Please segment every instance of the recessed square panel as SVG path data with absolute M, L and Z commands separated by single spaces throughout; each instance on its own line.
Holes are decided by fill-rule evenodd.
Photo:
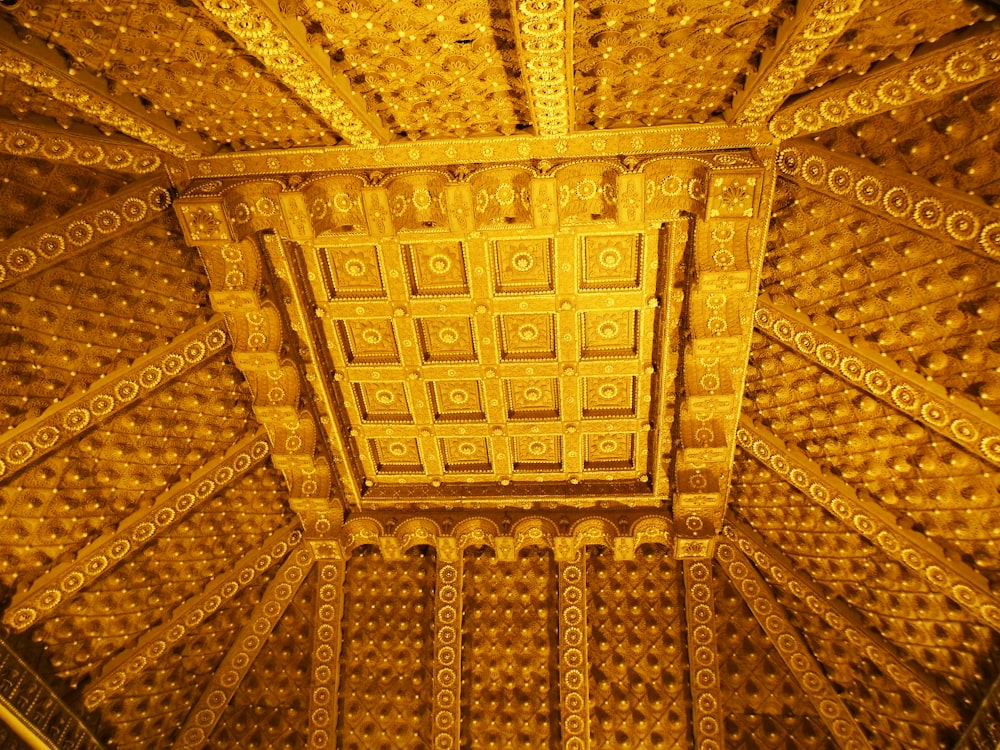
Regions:
M 638 288 L 640 284 L 641 254 L 642 246 L 641 235 L 635 234 L 591 236 L 582 238 L 582 269 L 580 285 L 582 289 L 609 289 Z
M 552 251 L 552 240 L 547 238 L 501 239 L 493 243 L 494 255 L 495 288 L 499 294 L 508 294 L 538 292 L 549 292 L 554 291 Z
M 636 408 L 636 378 L 632 376 L 609 376 L 605 377 L 583 377 L 583 395 L 582 416 L 591 419 L 634 417 Z
M 354 382 L 353 387 L 355 400 L 358 410 L 363 420 L 367 422 L 394 422 L 412 423 L 413 419 L 406 393 L 405 385 L 400 381 Z
M 386 296 L 378 249 L 375 245 L 359 245 L 355 246 L 322 247 L 317 248 L 318 259 L 329 299 L 372 298 L 382 298 Z
M 555 332 L 555 318 L 553 313 L 519 313 L 517 314 L 501 314 L 498 319 L 499 334 L 501 345 L 501 356 L 503 360 L 556 359 Z
M 337 321 L 336 325 L 341 343 L 348 362 L 352 364 L 396 364 L 400 362 L 394 328 L 390 319 L 355 320 Z
M 513 378 L 504 380 L 504 388 L 508 419 L 513 420 L 559 419 L 559 386 L 557 378 Z
M 471 319 L 466 316 L 448 316 L 446 317 L 422 318 L 416 321 L 421 343 L 423 360 L 430 363 L 453 362 L 473 362 L 477 360 Z
M 413 438 L 380 438 L 368 440 L 369 450 L 378 473 L 402 474 L 423 473 L 423 466 L 417 441 Z
M 463 295 L 469 293 L 465 256 L 461 243 L 456 241 L 404 244 L 403 250 L 410 278 L 410 292 L 415 296 L 450 295 Z
M 428 384 L 435 421 L 445 422 L 466 421 L 481 421 L 486 419 L 480 384 L 477 380 L 456 380 L 452 381 L 433 381 Z
M 514 471 L 519 472 L 562 471 L 562 436 L 550 435 L 540 436 L 518 436 L 511 440 L 512 463 Z
M 638 310 L 614 310 L 605 312 L 585 312 L 580 315 L 581 337 L 581 357 L 586 359 L 593 358 L 614 358 L 635 356 L 638 350 L 637 329 Z
M 445 472 L 492 472 L 492 466 L 487 439 L 479 437 L 459 437 L 457 438 L 446 438 L 439 440 L 439 446 L 443 460 Z
M 621 471 L 634 469 L 634 436 L 630 434 L 613 433 L 615 434 L 591 434 L 585 436 L 584 470 L 596 471 Z

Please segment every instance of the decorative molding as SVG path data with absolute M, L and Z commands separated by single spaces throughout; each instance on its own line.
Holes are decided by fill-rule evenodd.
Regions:
M 374 145 L 387 142 L 392 136 L 376 114 L 367 111 L 363 98 L 352 90 L 346 77 L 332 69 L 329 54 L 308 42 L 306 29 L 298 19 L 283 12 L 275 0 L 196 0 L 198 5 L 230 34 L 286 87 L 292 91 L 309 107 L 318 112 L 327 124 L 349 142 L 358 145 Z
M 225 708 L 231 700 L 272 632 L 313 567 L 314 559 L 309 547 L 303 547 L 287 556 L 252 611 L 200 697 L 191 709 L 177 735 L 176 750 L 200 750 L 208 741 Z
M 804 140 L 789 141 L 781 148 L 778 163 L 781 174 L 808 188 L 827 194 L 839 201 L 845 201 L 863 210 L 952 245 L 956 245 L 993 260 L 1000 260 L 1000 210 L 992 208 L 962 192 L 938 187 L 918 177 L 899 171 L 887 176 L 884 170 L 865 160 L 829 151 Z
M 929 45 L 922 45 L 917 52 L 905 61 L 878 64 L 863 75 L 845 76 L 801 96 L 784 106 L 770 119 L 769 128 L 774 137 L 785 139 L 818 132 L 862 119 L 873 115 L 958 91 L 1000 74 L 1000 36 L 997 24 L 989 23 L 960 31 Z
M 273 534 L 259 548 L 248 553 L 227 573 L 212 580 L 205 590 L 178 606 L 167 620 L 144 634 L 133 648 L 120 654 L 106 665 L 101 676 L 84 691 L 84 705 L 91 711 L 122 691 L 127 685 L 214 612 L 257 579 L 259 573 L 267 570 L 301 542 L 302 534 L 297 528 L 286 527 Z
M 723 536 L 735 545 L 773 580 L 807 605 L 809 609 L 827 625 L 836 631 L 877 667 L 931 712 L 938 721 L 957 727 L 963 723 L 963 717 L 951 698 L 941 690 L 937 682 L 918 666 L 908 663 L 898 648 L 867 628 L 856 611 L 847 603 L 823 590 L 779 551 L 771 547 L 754 531 L 739 521 L 729 519 L 723 529 Z
M 586 582 L 586 552 L 570 549 L 562 555 L 557 547 L 555 556 L 558 564 L 559 647 L 561 720 L 562 724 L 562 750 L 587 750 L 590 746 L 589 722 L 590 718 L 588 641 Z
M 713 541 L 723 517 L 729 489 L 731 465 L 753 331 L 751 313 L 757 299 L 775 182 L 775 170 L 770 167 L 758 173 L 713 171 L 709 180 L 705 220 L 696 225 L 693 243 L 688 250 L 687 273 L 693 280 L 685 291 L 680 340 L 683 347 L 678 374 L 683 386 L 677 407 L 670 403 L 665 407 L 671 412 L 676 408 L 678 440 L 672 478 L 674 523 L 677 534 L 676 558 L 710 558 L 713 552 Z M 663 420 L 674 418 L 672 414 L 664 414 Z
M 845 750 L 873 750 L 849 709 L 843 702 L 819 665 L 799 632 L 789 621 L 787 614 L 778 602 L 762 577 L 740 550 L 727 541 L 721 539 L 717 548 L 717 559 L 788 667 L 790 671 L 825 723 L 839 746 Z
M 573 129 L 576 112 L 573 103 L 572 29 L 574 3 L 570 0 L 523 0 L 511 4 L 516 13 L 516 35 L 520 60 L 520 65 L 536 133 L 542 136 L 565 136 Z
M 996 678 L 978 707 L 975 714 L 954 746 L 953 750 L 996 750 L 1000 745 L 1000 678 Z
M 69 63 L 57 49 L 51 48 L 41 39 L 28 35 L 22 40 L 14 26 L 0 18 L 0 73 L 12 76 L 25 84 L 45 93 L 79 111 L 83 119 L 90 121 L 94 120 L 160 150 L 182 159 L 204 156 L 208 149 L 197 136 L 185 136 L 179 133 L 173 120 L 166 116 L 148 112 L 138 97 L 125 94 L 112 93 L 107 80 Z
M 692 720 L 696 750 L 724 750 L 724 715 L 717 645 L 716 613 L 712 585 L 713 569 L 711 560 L 683 560 L 688 649 L 692 707 Z
M 456 750 L 460 743 L 461 701 L 462 624 L 463 600 L 463 555 L 455 537 L 440 537 L 436 552 L 437 567 L 435 593 L 435 631 L 432 695 L 432 715 L 433 719 L 431 745 L 436 750 Z
M 728 119 L 738 125 L 757 125 L 766 123 L 807 73 L 814 67 L 828 47 L 836 42 L 862 7 L 864 0 L 814 0 L 796 5 L 796 14 L 780 26 L 775 44 L 764 53 L 756 73 L 749 76 L 742 91 L 737 94 L 727 114 Z
M 786 447 L 780 439 L 765 428 L 744 417 L 737 432 L 739 444 L 762 464 L 870 541 L 889 557 L 898 561 L 937 590 L 950 597 L 976 618 L 995 630 L 1000 631 L 1000 604 L 992 592 L 988 581 L 980 574 L 953 556 L 947 555 L 942 548 L 923 535 L 901 526 L 897 518 L 873 501 L 858 496 L 853 489 L 842 480 L 823 470 L 800 450 Z
M 344 589 L 344 580 L 346 569 L 346 558 L 339 544 L 325 542 L 314 547 L 318 559 L 317 572 L 319 579 L 315 626 L 313 633 L 312 677 L 311 681 L 308 748 L 312 750 L 337 747 L 336 730 L 338 722 L 339 683 Z
M 171 206 L 173 198 L 164 178 L 154 177 L 124 186 L 119 191 L 103 200 L 77 208 L 52 221 L 26 227 L 0 243 L 0 288 L 10 285 L 29 275 L 61 262 L 68 257 L 84 252 L 118 235 L 126 233 L 146 223 Z M 31 142 L 26 131 L 15 131 L 4 143 L 11 140 L 36 144 L 30 150 L 39 151 L 38 138 Z M 3 138 L 3 127 L 0 123 L 0 138 Z
M 117 524 L 113 531 L 90 543 L 76 555 L 75 559 L 50 569 L 24 592 L 15 596 L 3 617 L 3 623 L 17 631 L 23 631 L 54 613 L 55 609 L 186 516 L 191 510 L 261 462 L 269 454 L 269 445 L 261 431 L 243 439 L 220 457 L 204 466 L 160 495 L 151 506 L 141 509 Z
M 27 743 L 29 747 L 50 750 L 105 750 L 105 746 L 93 734 L 81 718 L 62 701 L 42 678 L 22 660 L 6 642 L 0 639 L 0 721 L 10 726 L 13 732 Z
M 136 359 L 132 364 L 96 382 L 87 390 L 53 404 L 44 413 L 21 424 L 0 436 L 0 478 L 8 477 L 74 438 L 87 428 L 102 423 L 115 414 L 166 383 L 185 374 L 222 349 L 229 339 L 222 317 L 214 317 L 208 321 L 185 332 L 153 351 Z
M 763 127 L 734 127 L 718 122 L 579 132 L 560 136 L 536 136 L 524 135 L 465 138 L 458 140 L 425 140 L 409 143 L 394 143 L 379 147 L 321 147 L 220 154 L 188 161 L 187 165 L 191 178 L 243 177 L 359 169 L 363 170 L 453 165 L 462 162 L 482 164 L 508 163 L 512 160 L 589 158 L 612 156 L 640 156 L 667 153 L 705 152 L 775 145 L 775 138 Z
M 960 394 L 950 393 L 943 387 L 899 366 L 889 358 L 859 345 L 840 333 L 814 325 L 805 315 L 776 305 L 765 295 L 761 295 L 755 315 L 755 323 L 761 332 L 861 389 L 955 443 L 964 449 L 1000 467 L 1000 417 L 981 408 L 976 403 Z
M 93 126 L 75 123 L 68 127 L 63 127 L 51 118 L 33 114 L 22 117 L 0 115 L 0 153 L 24 157 L 41 158 L 55 163 L 63 162 L 89 168 L 95 168 L 136 175 L 149 175 L 168 163 L 173 167 L 173 161 L 159 150 L 128 138 L 105 135 Z

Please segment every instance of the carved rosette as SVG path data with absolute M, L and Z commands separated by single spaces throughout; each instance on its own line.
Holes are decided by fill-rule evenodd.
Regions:
M 339 664 L 342 632 L 341 623 L 344 593 L 343 588 L 346 564 L 342 548 L 338 544 L 325 542 L 314 546 L 318 557 L 317 570 L 319 581 L 313 648 L 311 693 L 310 697 L 309 746 L 310 750 L 336 747 L 336 740 Z
M 724 750 L 723 707 L 716 637 L 716 623 L 715 606 L 712 589 L 712 564 L 710 560 L 684 560 L 685 599 L 692 698 L 693 723 L 697 750 Z
M 559 577 L 558 587 L 559 599 L 559 639 L 560 693 L 562 729 L 562 747 L 566 750 L 584 750 L 590 746 L 589 720 L 590 716 L 587 644 L 588 640 L 587 617 L 585 552 L 573 550 L 562 554 L 557 550 Z
M 435 602 L 435 626 L 433 690 L 433 736 L 432 743 L 435 750 L 453 750 L 458 747 L 460 738 L 460 702 L 461 676 L 463 559 L 454 537 L 443 537 L 438 539 Z

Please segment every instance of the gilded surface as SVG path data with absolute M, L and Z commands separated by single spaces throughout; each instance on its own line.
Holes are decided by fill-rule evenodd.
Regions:
M 0 2 L 0 613 L 11 658 L 0 656 L 0 744 L 59 748 L 566 748 L 994 750 L 1000 724 L 1000 225 L 997 19 L 987 4 L 914 0 L 712 3 L 437 0 L 108 0 L 104 2 Z

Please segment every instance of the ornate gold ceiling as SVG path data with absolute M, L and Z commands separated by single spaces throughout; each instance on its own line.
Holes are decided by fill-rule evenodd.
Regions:
M 1000 737 L 1000 33 L 989 2 L 566 2 L 562 0 L 105 0 L 3 0 L 0 20 L 0 746 L 15 748 L 566 748 L 993 750 Z

